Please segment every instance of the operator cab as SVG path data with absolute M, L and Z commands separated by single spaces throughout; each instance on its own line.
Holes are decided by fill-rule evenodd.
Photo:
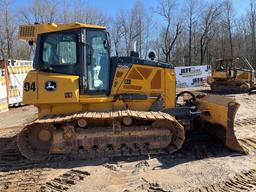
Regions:
M 110 91 L 110 51 L 108 35 L 105 29 L 77 28 L 79 29 L 74 29 L 54 32 L 39 34 L 37 38 L 37 47 L 34 62 L 34 68 L 37 70 L 63 74 L 76 75 L 80 77 L 80 94 L 92 94 L 97 93 L 108 94 Z

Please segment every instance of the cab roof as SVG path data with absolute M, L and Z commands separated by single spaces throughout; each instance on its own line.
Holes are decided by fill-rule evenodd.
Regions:
M 98 29 L 103 30 L 107 28 L 103 26 L 94 25 L 90 24 L 86 24 L 75 22 L 76 23 L 60 24 L 51 23 L 41 24 L 25 25 L 21 25 L 19 28 L 19 39 L 28 40 L 26 41 L 31 41 L 35 42 L 38 34 L 41 34 L 53 32 L 68 30 L 72 29 L 85 28 L 87 28 Z

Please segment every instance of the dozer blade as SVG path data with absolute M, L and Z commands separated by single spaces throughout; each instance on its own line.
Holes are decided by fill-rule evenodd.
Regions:
M 225 145 L 231 149 L 242 152 L 246 152 L 244 148 L 240 145 L 235 135 L 234 128 L 234 122 L 236 113 L 240 105 L 236 102 L 235 101 L 234 99 L 223 96 L 217 95 L 207 95 L 200 97 L 197 101 L 197 106 L 198 108 L 202 113 L 201 117 L 200 115 L 200 120 L 202 123 L 204 129 L 212 135 L 218 138 L 223 141 Z

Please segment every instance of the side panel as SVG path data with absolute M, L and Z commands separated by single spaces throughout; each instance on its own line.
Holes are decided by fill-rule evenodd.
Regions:
M 130 68 L 122 68 L 118 67 L 116 71 L 115 76 L 112 87 L 111 95 L 125 94 L 129 93 L 134 94 L 145 94 L 150 97 L 155 97 L 161 96 L 164 100 L 164 107 L 166 108 L 175 107 L 175 94 L 176 96 L 175 87 L 175 74 L 173 70 L 169 68 L 156 67 L 144 65 L 137 64 L 133 64 Z M 149 99 L 146 101 L 140 101 L 141 104 L 148 105 L 148 108 L 156 99 Z M 134 103 L 130 103 L 130 105 L 135 105 L 135 100 Z
M 214 71 L 212 77 L 214 79 L 227 79 L 226 71 Z
M 79 76 L 66 75 L 50 73 L 32 71 L 28 73 L 28 74 L 24 82 L 23 101 L 24 104 L 44 104 L 67 103 L 79 103 L 79 86 L 78 84 L 79 80 Z
M 156 67 L 146 66 L 135 64 L 133 64 L 129 71 L 123 80 L 119 87 L 118 92 L 119 93 L 144 93 L 151 96 L 160 95 L 164 92 L 164 69 L 162 68 Z
M 120 85 L 124 82 L 123 81 L 125 78 L 129 70 L 128 66 L 124 66 L 126 67 L 117 67 L 116 70 L 112 85 L 111 91 L 111 95 L 117 95 Z
M 245 71 L 243 71 L 237 70 L 237 73 L 236 80 L 246 81 L 250 82 L 251 76 L 251 72 Z M 224 71 L 215 71 L 213 74 L 212 78 L 218 80 L 223 80 L 227 79 L 226 74 L 226 72 Z
M 243 71 L 238 71 L 238 73 L 236 79 L 237 80 L 239 80 L 245 82 L 250 82 L 252 78 L 251 75 L 253 74 L 251 72 Z
M 23 104 L 37 104 L 38 92 L 38 81 L 37 77 L 38 72 L 36 71 L 30 71 L 27 75 L 24 81 L 23 86 Z M 30 86 L 35 84 L 34 89 L 30 89 L 30 88 L 34 88 Z M 28 88 L 24 87 L 28 85 Z
M 165 100 L 165 107 L 167 108 L 171 108 L 175 107 L 176 103 L 176 80 L 175 73 L 174 69 L 165 69 Z

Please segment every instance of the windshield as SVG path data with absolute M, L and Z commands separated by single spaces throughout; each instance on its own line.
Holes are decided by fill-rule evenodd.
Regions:
M 48 34 L 44 36 L 43 37 L 43 47 L 42 60 L 44 64 L 53 65 L 72 64 L 76 64 L 77 62 L 77 56 L 76 35 L 74 34 Z
M 108 47 L 107 36 L 105 31 L 93 30 L 87 30 L 87 53 L 88 73 L 88 77 L 89 91 L 107 91 L 109 88 L 109 62 L 110 64 L 109 58 Z

